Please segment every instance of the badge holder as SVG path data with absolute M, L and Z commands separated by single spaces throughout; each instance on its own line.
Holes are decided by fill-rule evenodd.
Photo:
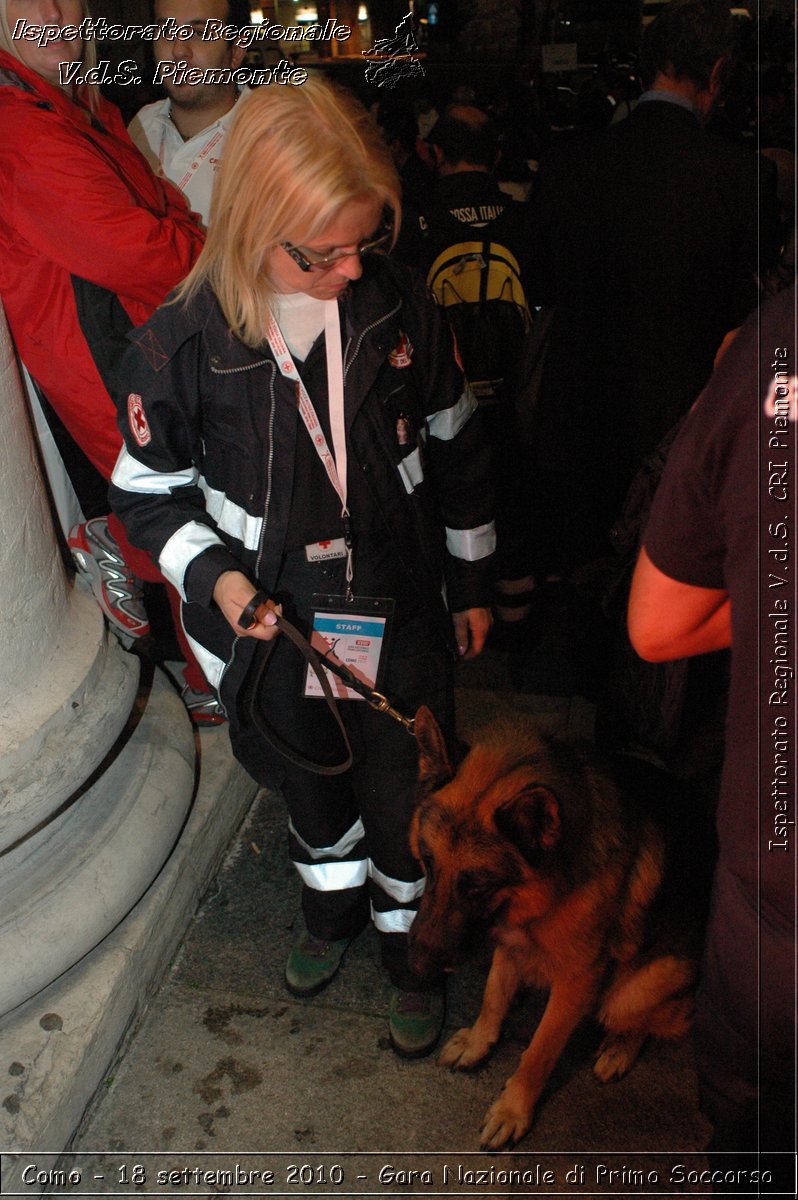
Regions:
M 334 661 L 343 664 L 359 680 L 372 689 L 380 689 L 387 659 L 386 651 L 394 612 L 394 599 L 388 598 L 353 596 L 350 600 L 341 595 L 315 594 L 312 598 L 309 640 L 321 657 L 328 656 Z M 327 670 L 326 675 L 337 699 L 361 700 L 365 698 Z M 307 668 L 303 695 L 309 698 L 323 698 L 323 692 L 315 672 Z

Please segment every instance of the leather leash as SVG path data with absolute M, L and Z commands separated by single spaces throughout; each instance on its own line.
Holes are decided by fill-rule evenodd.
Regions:
M 250 714 L 257 731 L 285 757 L 296 765 L 320 775 L 338 775 L 350 769 L 353 759 L 351 747 L 325 668 L 342 680 L 346 685 L 363 697 L 372 708 L 389 716 L 400 723 L 413 737 L 415 719 L 407 716 L 395 707 L 385 695 L 371 688 L 356 676 L 342 663 L 333 662 L 327 654 L 321 655 L 295 626 L 279 613 L 268 609 L 269 596 L 260 589 L 242 611 L 238 621 L 241 628 L 248 629 L 261 620 L 267 611 L 273 611 L 277 627 L 292 643 L 314 672 L 322 689 L 325 700 L 339 728 L 346 750 L 346 759 L 342 763 L 331 765 L 318 764 L 302 756 L 266 725 L 257 702 L 263 677 L 271 655 L 265 655 L 258 669 L 252 692 Z

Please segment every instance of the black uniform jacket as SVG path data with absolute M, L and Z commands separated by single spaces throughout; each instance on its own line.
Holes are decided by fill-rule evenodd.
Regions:
M 237 638 L 211 597 L 220 573 L 236 568 L 269 591 L 274 586 L 283 555 L 292 494 L 296 438 L 308 436 L 298 417 L 294 385 L 281 375 L 267 345 L 254 351 L 232 335 L 212 291 L 206 287 L 187 305 L 167 302 L 146 325 L 134 331 L 120 373 L 119 420 L 125 443 L 114 472 L 109 496 L 133 543 L 145 548 L 184 598 L 183 622 L 207 677 L 229 712 L 257 644 L 253 639 Z M 340 301 L 345 375 L 345 407 L 350 471 L 360 470 L 405 572 L 431 620 L 445 623 L 444 590 L 451 613 L 487 604 L 490 562 L 495 543 L 488 457 L 475 402 L 456 362 L 451 336 L 424 288 L 388 258 L 373 256 L 363 259 L 364 273 Z M 311 397 L 320 409 L 325 398 Z

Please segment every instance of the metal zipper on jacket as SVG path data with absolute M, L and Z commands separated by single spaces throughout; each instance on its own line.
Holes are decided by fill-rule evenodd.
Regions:
M 269 452 L 267 460 L 267 486 L 262 525 L 255 567 L 255 573 L 258 578 L 263 552 L 266 528 L 268 521 L 272 489 L 274 445 L 274 425 L 276 409 L 276 399 L 274 387 L 276 373 L 275 364 L 268 359 L 264 359 L 262 363 L 252 364 L 248 367 L 218 370 L 214 373 L 221 374 L 234 373 L 249 369 L 253 366 L 267 365 L 272 368 L 269 383 L 269 393 L 271 404 L 269 419 Z M 237 647 L 242 639 L 240 635 L 236 635 L 233 642 L 231 654 L 220 675 L 217 691 L 220 695 L 224 679 L 235 658 Z
M 264 358 L 257 362 L 235 367 L 222 368 L 214 366 L 214 361 L 218 360 L 219 356 L 214 356 L 209 359 L 210 370 L 213 374 L 220 375 L 224 375 L 243 372 L 259 368 L 263 366 L 273 365 L 270 359 Z
M 256 578 L 260 579 L 260 568 L 262 559 L 272 491 L 274 446 L 274 425 L 276 409 L 276 398 L 274 388 L 276 377 L 276 371 L 273 364 L 269 364 L 273 367 L 269 385 L 271 404 L 269 427 L 269 452 L 267 462 L 267 487 L 263 520 L 259 542 L 258 552 L 255 565 Z
M 351 367 L 355 361 L 359 353 L 363 340 L 367 335 L 381 324 L 397 313 L 402 308 L 402 300 L 400 299 L 394 308 L 364 328 L 360 334 L 351 358 L 345 365 L 344 377 L 346 378 Z M 347 346 L 347 352 L 351 343 L 351 339 Z

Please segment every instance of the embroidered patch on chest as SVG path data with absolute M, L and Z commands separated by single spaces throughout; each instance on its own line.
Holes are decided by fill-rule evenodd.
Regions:
M 388 354 L 388 361 L 393 367 L 400 368 L 404 368 L 411 365 L 413 352 L 413 348 L 408 336 L 402 331 L 400 334 L 400 340 L 397 346 Z
M 143 407 L 141 394 L 131 393 L 128 397 L 128 414 L 130 428 L 137 443 L 142 447 L 146 446 L 151 440 L 152 436 Z

